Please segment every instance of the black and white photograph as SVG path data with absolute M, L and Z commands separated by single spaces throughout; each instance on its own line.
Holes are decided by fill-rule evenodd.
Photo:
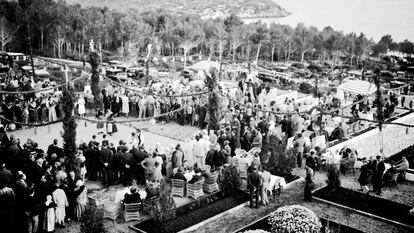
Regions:
M 362 233 L 413 233 L 414 228 L 414 1 L 410 0 L 0 0 L 0 233 Z

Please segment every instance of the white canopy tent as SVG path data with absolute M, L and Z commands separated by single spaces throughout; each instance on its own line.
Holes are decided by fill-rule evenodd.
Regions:
M 196 63 L 189 68 L 197 71 L 200 70 L 204 70 L 208 72 L 210 69 L 211 68 L 213 67 L 218 70 L 220 69 L 220 64 L 217 62 L 205 60 Z
M 376 90 L 376 86 L 372 83 L 366 81 L 358 80 L 353 80 L 344 83 L 338 86 L 337 88 L 345 92 L 349 92 L 352 94 L 369 95 L 373 94 Z

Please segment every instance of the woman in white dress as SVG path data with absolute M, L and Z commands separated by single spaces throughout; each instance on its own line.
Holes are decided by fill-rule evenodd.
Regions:
M 122 103 L 122 114 L 123 112 L 126 116 L 127 117 L 128 117 L 129 111 L 129 98 L 126 93 L 121 97 Z
M 46 105 L 48 109 L 48 114 L 49 122 L 52 122 L 57 120 L 56 110 L 55 109 L 56 105 L 55 98 L 50 98 L 48 102 L 47 101 Z
M 78 108 L 78 112 L 81 117 L 84 117 L 85 112 L 86 114 L 85 104 L 85 100 L 83 95 L 80 95 L 78 100 L 77 102 Z
M 187 139 L 186 142 L 183 147 L 184 157 L 184 161 L 185 159 L 192 168 L 193 164 L 194 166 L 195 160 L 193 157 L 193 141 L 191 139 Z
M 162 172 L 162 168 L 163 160 L 161 156 L 157 154 L 157 156 L 155 158 L 155 165 L 154 174 L 154 178 L 156 181 L 160 181 L 163 180 Z

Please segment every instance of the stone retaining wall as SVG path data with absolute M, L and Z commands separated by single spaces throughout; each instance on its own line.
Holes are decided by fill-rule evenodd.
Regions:
M 383 154 L 385 157 L 389 157 L 414 144 L 414 128 L 409 128 L 401 126 L 395 125 L 384 125 L 381 133 L 378 128 L 369 131 L 363 134 L 351 139 L 338 144 L 327 149 L 335 154 L 335 161 L 338 161 L 340 159 L 337 154 L 346 144 L 350 148 L 356 149 L 360 157 L 366 157 L 375 156 L 381 154 L 381 148 L 383 148 Z M 405 124 L 414 125 L 414 113 L 411 113 L 392 122 L 404 123 Z

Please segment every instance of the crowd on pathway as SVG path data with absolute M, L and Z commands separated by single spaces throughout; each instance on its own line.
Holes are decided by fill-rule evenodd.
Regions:
M 28 123 L 36 124 L 55 121 L 59 118 L 63 117 L 63 107 L 60 100 L 61 96 L 61 91 L 54 91 L 53 87 L 57 87 L 57 84 L 47 79 L 44 80 L 40 79 L 34 80 L 33 76 L 28 76 L 19 71 L 17 72 L 11 71 L 0 77 L 1 89 L 2 91 L 6 91 L 9 93 L 0 95 L 0 99 L 1 109 L 3 117 L 10 120 L 27 124 Z M 22 129 L 22 124 L 13 124 L 12 130 L 13 128 Z M 8 124 L 7 120 L 2 119 L 1 122 L 4 126 Z M 47 88 L 52 88 L 49 90 L 41 91 L 41 90 Z M 19 93 L 20 91 L 26 92 L 28 93 Z

